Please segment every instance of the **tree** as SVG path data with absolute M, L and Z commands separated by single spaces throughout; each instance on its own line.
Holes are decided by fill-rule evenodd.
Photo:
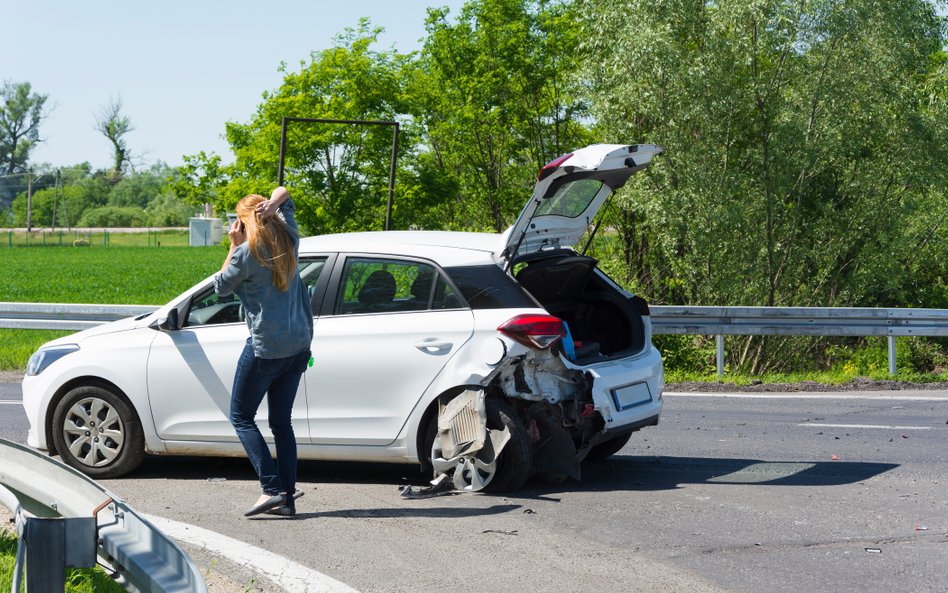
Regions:
M 30 152 L 40 140 L 39 135 L 39 127 L 49 114 L 44 107 L 49 96 L 31 92 L 32 88 L 29 82 L 16 83 L 5 81 L 0 92 L 0 170 L 9 175 L 19 171 L 25 171 Z
M 430 9 L 426 27 L 428 32 L 412 89 L 412 112 L 420 121 L 433 159 L 456 184 L 458 191 L 446 205 L 457 224 L 471 228 L 492 228 L 499 231 L 510 225 L 529 195 L 538 171 L 546 162 L 588 142 L 588 131 L 582 123 L 587 111 L 570 84 L 579 66 L 577 50 L 581 32 L 575 15 L 567 2 L 519 0 L 471 0 L 464 5 L 453 23 L 447 9 Z
M 631 283 L 654 300 L 688 304 L 853 306 L 880 306 L 920 302 L 906 274 L 920 266 L 905 266 L 930 251 L 946 220 L 948 173 L 946 106 L 943 93 L 931 92 L 945 76 L 936 58 L 945 42 L 944 25 L 926 0 L 843 2 L 832 0 L 625 1 L 584 0 L 586 79 L 600 135 L 625 142 L 650 141 L 666 147 L 665 158 L 629 184 L 614 218 Z M 748 340 L 736 359 L 759 371 L 781 359 L 768 352 L 767 340 Z
M 146 208 L 150 202 L 161 194 L 165 181 L 172 172 L 164 163 L 157 163 L 148 169 L 126 176 L 112 187 L 108 199 L 108 206 Z
M 125 136 L 134 129 L 128 116 L 121 114 L 122 102 L 120 98 L 110 100 L 106 106 L 102 108 L 96 119 L 96 129 L 106 137 L 113 146 L 113 161 L 112 176 L 117 179 L 121 178 L 124 172 L 125 166 L 131 164 L 131 157 Z

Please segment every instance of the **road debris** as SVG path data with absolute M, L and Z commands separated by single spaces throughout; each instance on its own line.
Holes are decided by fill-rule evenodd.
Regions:
M 494 533 L 506 535 L 518 535 L 518 530 L 496 530 L 490 529 L 492 530 L 485 530 L 481 532 L 485 534 L 490 533 Z
M 421 499 L 430 498 L 438 496 L 459 494 L 464 491 L 456 490 L 451 480 L 449 480 L 445 474 L 441 474 L 431 482 L 432 486 L 422 487 L 415 487 L 411 485 L 407 485 L 400 487 L 401 497 L 412 499 Z

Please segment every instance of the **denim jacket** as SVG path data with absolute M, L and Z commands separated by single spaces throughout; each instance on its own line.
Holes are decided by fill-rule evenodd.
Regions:
M 255 356 L 259 358 L 272 359 L 285 358 L 299 353 L 310 348 L 313 334 L 313 321 L 309 292 L 297 272 L 290 277 L 287 291 L 281 291 L 272 284 L 272 271 L 258 263 L 249 251 L 249 243 L 245 242 L 236 248 L 228 266 L 214 277 L 215 292 L 222 297 L 236 293 L 244 309 Z M 299 231 L 295 219 L 295 205 L 289 197 L 280 207 L 280 213 L 287 224 L 293 237 L 295 255 L 298 263 L 299 255 Z

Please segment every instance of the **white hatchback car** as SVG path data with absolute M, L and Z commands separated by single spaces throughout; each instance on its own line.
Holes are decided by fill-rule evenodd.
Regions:
M 608 456 L 621 449 L 635 430 L 658 423 L 662 407 L 663 369 L 660 354 L 653 345 L 647 302 L 625 291 L 596 267 L 596 260 L 572 251 L 611 192 L 663 151 L 655 145 L 593 145 L 557 159 L 542 169 L 534 192 L 515 225 L 502 234 L 408 231 L 353 233 L 303 238 L 300 247 L 300 273 L 311 292 L 314 315 L 313 365 L 305 372 L 292 413 L 301 459 L 420 463 L 461 490 L 513 490 L 535 474 L 554 479 L 578 476 L 583 458 Z M 59 454 L 65 462 L 93 477 L 115 477 L 134 470 L 147 454 L 241 456 L 245 454 L 228 419 L 231 385 L 238 356 L 248 335 L 239 301 L 216 296 L 210 277 L 153 313 L 96 327 L 45 344 L 32 356 L 22 385 L 31 447 Z M 258 418 L 267 437 L 265 403 Z

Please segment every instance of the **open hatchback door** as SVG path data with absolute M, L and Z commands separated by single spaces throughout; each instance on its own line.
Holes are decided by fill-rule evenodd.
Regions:
M 648 166 L 654 157 L 664 152 L 661 147 L 649 144 L 625 145 L 600 144 L 589 146 L 551 161 L 540 171 L 534 192 L 513 226 L 503 234 L 505 242 L 498 255 L 507 262 L 507 268 L 516 258 L 541 250 L 573 247 L 584 234 L 611 193 L 624 185 L 630 176 Z

